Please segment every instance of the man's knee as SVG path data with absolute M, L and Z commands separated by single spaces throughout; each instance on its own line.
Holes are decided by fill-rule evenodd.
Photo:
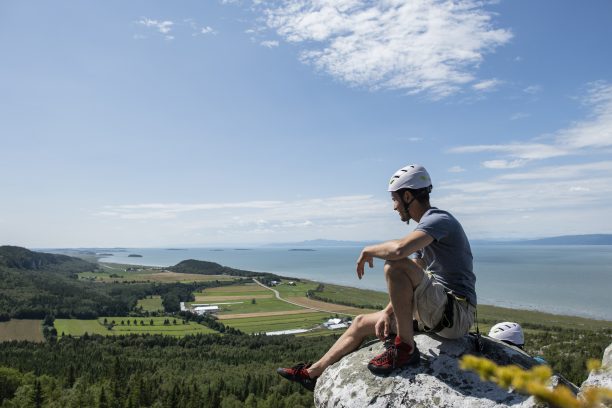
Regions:
M 377 313 L 371 313 L 369 314 L 365 314 L 357 315 L 353 320 L 350 329 L 351 329 L 364 335 L 368 335 L 373 330 L 375 323 L 377 319 L 375 315 Z
M 384 267 L 384 273 L 387 281 L 393 281 L 409 279 L 414 289 L 416 288 L 422 279 L 423 273 L 422 269 L 417 264 L 411 260 L 406 258 L 398 260 L 386 260 Z

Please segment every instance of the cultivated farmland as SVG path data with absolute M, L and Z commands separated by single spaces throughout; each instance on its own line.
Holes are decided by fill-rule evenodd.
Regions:
M 176 336 L 183 336 L 191 334 L 208 334 L 217 332 L 207 327 L 194 322 L 186 322 L 183 324 L 180 318 L 176 318 L 177 324 L 173 324 L 174 317 L 151 317 L 145 318 L 137 317 L 126 317 L 117 316 L 113 317 L 103 317 L 96 319 L 87 320 L 79 319 L 55 319 L 55 326 L 57 331 L 60 336 L 64 335 L 81 336 L 86 333 L 90 334 L 111 335 L 150 334 L 162 334 Z M 103 324 L 105 318 L 109 322 L 116 321 L 110 330 Z M 163 325 L 166 318 L 170 321 L 170 325 Z M 136 319 L 137 324 L 133 324 Z M 153 325 L 150 324 L 152 319 Z M 124 324 L 120 324 L 123 320 Z M 130 321 L 129 325 L 126 323 Z
M 42 331 L 42 320 L 29 320 L 13 319 L 6 322 L 0 322 L 0 341 L 23 340 L 38 342 L 44 342 L 45 340 Z

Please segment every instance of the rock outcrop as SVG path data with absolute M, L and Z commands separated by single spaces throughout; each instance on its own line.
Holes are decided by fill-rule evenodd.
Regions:
M 591 387 L 595 386 L 600 387 L 606 387 L 612 389 L 612 343 L 605 349 L 602 361 L 602 366 L 600 370 L 595 371 L 591 372 L 588 378 L 583 383 L 581 387 L 581 392 L 585 390 L 587 387 Z
M 461 407 L 519 407 L 524 408 L 540 406 L 534 398 L 505 390 L 490 382 L 482 382 L 477 374 L 461 370 L 458 365 L 460 357 L 465 354 L 476 354 L 475 337 L 469 336 L 456 340 L 447 340 L 431 334 L 419 334 L 414 338 L 421 353 L 420 366 L 398 370 L 387 376 L 375 376 L 367 368 L 367 362 L 384 349 L 380 342 L 359 349 L 328 368 L 318 380 L 314 397 L 317 408 L 330 407 L 358 408 L 363 407 L 438 407 L 442 408 Z M 483 336 L 483 350 L 481 355 L 490 359 L 501 365 L 515 364 L 528 369 L 539 363 L 517 348 Z M 555 376 L 552 381 L 553 386 L 564 383 L 577 393 L 579 389 L 559 376 Z

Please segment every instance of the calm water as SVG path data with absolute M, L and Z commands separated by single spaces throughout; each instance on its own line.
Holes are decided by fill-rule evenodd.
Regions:
M 540 310 L 555 313 L 581 316 L 612 320 L 612 246 L 589 246 L 475 245 L 473 249 L 479 303 L 516 308 Z M 232 267 L 262 272 L 271 272 L 283 275 L 349 286 L 386 291 L 386 287 L 382 272 L 383 261 L 375 260 L 375 268 L 366 270 L 365 278 L 360 280 L 356 277 L 355 264 L 361 248 L 353 247 L 317 248 L 313 251 L 291 251 L 287 248 L 258 248 L 246 250 L 230 249 L 217 250 L 206 248 L 179 250 L 155 249 L 129 249 L 124 252 L 111 252 L 113 256 L 100 259 L 100 261 L 155 266 L 172 266 L 185 259 L 195 259 L 211 261 Z M 131 253 L 140 254 L 142 258 L 127 257 Z

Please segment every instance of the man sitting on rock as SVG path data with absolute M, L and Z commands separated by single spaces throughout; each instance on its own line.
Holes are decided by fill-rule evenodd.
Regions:
M 365 272 L 366 263 L 372 268 L 374 258 L 385 259 L 384 273 L 388 288 L 390 302 L 383 311 L 357 316 L 347 331 L 343 334 L 323 357 L 313 364 L 299 364 L 291 368 L 280 368 L 276 371 L 285 378 L 298 382 L 308 389 L 313 390 L 317 379 L 326 368 L 357 348 L 367 336 L 375 335 L 385 343 L 386 350 L 369 362 L 368 367 L 374 374 L 386 374 L 397 368 L 418 364 L 420 357 L 414 338 L 413 317 L 421 329 L 435 333 L 446 338 L 458 338 L 468 333 L 473 322 L 476 303 L 475 282 L 470 245 L 461 225 L 450 213 L 431 206 L 429 200 L 432 185 L 430 177 L 425 168 L 419 165 L 409 165 L 397 171 L 390 180 L 388 190 L 391 194 L 394 207 L 404 222 L 414 219 L 418 224 L 414 231 L 403 238 L 365 247 L 357 260 L 357 276 L 361 279 Z

